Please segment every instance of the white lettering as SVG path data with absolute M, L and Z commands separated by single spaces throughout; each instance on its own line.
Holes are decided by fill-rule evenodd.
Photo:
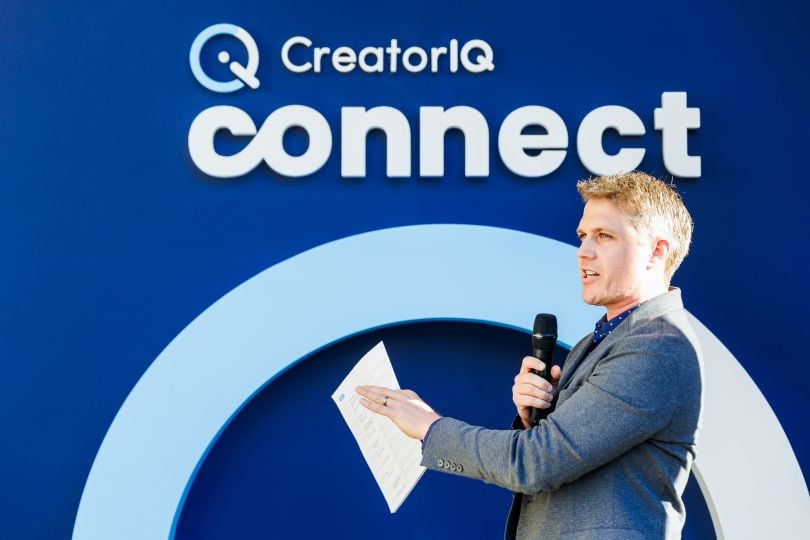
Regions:
M 700 128 L 700 109 L 687 107 L 687 92 L 663 92 L 661 98 L 661 107 L 654 110 L 654 129 L 662 131 L 662 151 L 664 164 L 669 172 L 675 176 L 692 178 L 701 176 L 701 157 L 688 155 L 688 130 Z
M 621 135 L 637 136 L 645 134 L 645 129 L 641 120 L 632 110 L 619 106 L 604 106 L 591 111 L 581 122 L 577 136 L 577 148 L 581 162 L 592 173 L 599 175 L 610 175 L 635 170 L 641 162 L 645 154 L 645 148 L 622 148 L 615 156 L 605 153 L 602 142 L 604 132 L 608 129 L 614 129 Z
M 391 39 L 389 47 L 386 47 L 385 51 L 389 56 L 389 68 L 391 73 L 396 73 L 397 69 L 397 60 L 398 56 L 402 49 L 398 47 L 398 41 L 395 39 Z
M 331 130 L 327 121 L 319 112 L 309 107 L 297 105 L 290 105 L 279 108 L 269 115 L 262 126 L 260 133 L 266 133 L 263 138 L 264 154 L 264 159 L 270 168 L 282 175 L 290 177 L 300 177 L 309 175 L 320 169 L 326 162 L 331 152 L 332 144 Z M 309 142 L 307 150 L 301 156 L 290 156 L 283 147 L 283 137 L 287 130 L 293 127 L 300 127 L 307 132 Z
M 524 106 L 510 113 L 504 120 L 501 126 L 498 139 L 499 152 L 504 163 L 512 172 L 520 176 L 533 178 L 550 174 L 558 168 L 565 159 L 568 142 L 568 131 L 562 118 L 551 109 L 540 106 Z M 546 129 L 547 134 L 522 134 L 523 130 L 530 126 L 539 126 Z M 525 153 L 527 149 L 541 151 L 536 156 Z
M 253 136 L 257 133 L 255 124 L 247 113 L 238 108 L 230 106 L 216 106 L 206 109 L 197 115 L 190 127 L 188 137 L 188 145 L 190 157 L 198 169 L 209 176 L 220 178 L 232 178 L 241 176 L 246 174 L 258 166 L 262 159 L 261 155 L 251 149 L 254 139 L 248 145 L 245 149 L 232 156 L 223 156 L 217 153 L 214 147 L 214 139 L 217 132 L 225 129 L 235 136 Z
M 449 46 L 449 58 L 450 64 L 449 71 L 452 73 L 456 73 L 458 70 L 458 41 L 455 39 L 451 39 Z
M 386 173 L 387 177 L 409 177 L 411 173 L 411 139 L 410 126 L 407 119 L 401 111 L 391 107 L 382 106 L 367 110 L 363 107 L 342 107 L 341 112 L 341 177 L 366 177 L 366 139 L 370 130 L 379 129 L 385 133 L 387 162 Z
M 302 45 L 307 48 L 311 47 L 312 43 L 308 38 L 301 36 L 294 36 L 286 41 L 283 46 L 281 52 L 281 57 L 282 63 L 287 70 L 296 73 L 302 73 L 308 71 L 312 68 L 312 64 L 308 62 L 301 65 L 297 65 L 292 62 L 289 57 L 290 49 L 296 45 Z
M 431 50 L 431 73 L 438 73 L 438 66 L 440 57 L 447 54 L 447 47 L 433 47 Z
M 197 115 L 190 128 L 188 138 L 189 152 L 193 162 L 204 173 L 214 177 L 231 178 L 247 174 L 264 160 L 272 170 L 286 177 L 300 177 L 314 173 L 323 166 L 331 153 L 332 143 L 331 133 L 327 120 L 317 111 L 306 106 L 288 105 L 271 112 L 257 133 L 254 123 L 243 110 L 230 106 L 217 106 L 206 109 Z M 217 132 L 224 129 L 236 136 L 254 136 L 245 148 L 231 156 L 224 156 L 217 153 L 214 147 L 214 139 Z M 301 156 L 290 156 L 283 147 L 283 136 L 291 127 L 300 127 L 307 132 L 309 142 L 307 150 Z
M 471 73 L 480 73 L 486 71 L 490 71 L 494 70 L 494 65 L 493 60 L 494 54 L 490 45 L 484 41 L 479 39 L 475 39 L 465 43 L 461 50 L 461 61 L 464 68 Z M 471 53 L 476 50 L 480 52 L 475 61 L 471 60 Z
M 447 46 L 425 48 L 417 46 L 409 46 L 403 51 L 397 39 L 391 39 L 387 47 L 369 46 L 362 48 L 359 53 L 349 46 L 339 46 L 333 49 L 325 46 L 313 47 L 313 42 L 305 36 L 293 36 L 282 45 L 281 55 L 282 65 L 288 70 L 294 73 L 302 73 L 310 71 L 321 73 L 324 67 L 325 57 L 330 56 L 333 69 L 339 73 L 350 73 L 358 67 L 366 73 L 381 73 L 385 71 L 397 73 L 401 61 L 405 70 L 412 73 L 424 72 L 429 66 L 430 73 L 438 73 L 441 67 L 452 73 L 459 72 L 459 65 L 468 72 L 476 74 L 495 70 L 494 53 L 490 44 L 480 39 L 472 39 L 460 45 L 457 39 L 450 39 Z M 310 55 L 308 61 L 301 63 L 294 62 L 291 58 L 294 47 L 304 47 Z M 441 57 L 447 57 L 447 63 L 442 66 Z
M 302 105 L 288 105 L 273 111 L 259 128 L 244 110 L 231 106 L 214 106 L 200 112 L 190 126 L 188 136 L 189 153 L 194 164 L 203 173 L 220 178 L 241 177 L 253 170 L 263 161 L 275 172 L 285 177 L 299 177 L 315 173 L 327 162 L 332 150 L 331 128 L 322 114 L 316 110 Z M 514 174 L 528 178 L 545 176 L 557 170 L 567 156 L 568 132 L 565 122 L 556 112 L 543 106 L 529 105 L 514 110 L 505 117 L 499 128 L 498 149 L 502 162 Z M 440 178 L 445 172 L 445 138 L 449 130 L 459 129 L 464 140 L 464 176 L 480 177 L 489 175 L 489 128 L 487 119 L 476 108 L 461 106 L 448 108 L 429 106 L 419 108 L 419 176 Z M 409 177 L 411 173 L 411 129 L 407 117 L 395 107 L 381 106 L 368 109 L 361 107 L 341 107 L 341 176 L 346 177 L 365 177 L 368 134 L 374 130 L 382 130 L 386 141 L 386 176 L 391 177 Z M 612 105 L 596 108 L 583 118 L 577 133 L 577 152 L 583 165 L 593 174 L 606 175 L 637 169 L 645 155 L 645 148 L 622 148 L 612 156 L 603 148 L 603 136 L 610 128 L 622 136 L 637 136 L 645 134 L 645 128 L 637 113 L 624 107 Z M 685 92 L 662 93 L 662 107 L 655 109 L 655 127 L 662 131 L 665 167 L 669 173 L 681 177 L 697 177 L 700 173 L 700 157 L 687 155 L 687 130 L 699 128 L 701 109 L 686 107 L 687 96 Z M 303 128 L 308 138 L 307 150 L 298 156 L 289 155 L 282 142 L 288 130 L 295 127 Z M 241 150 L 231 155 L 219 154 L 214 146 L 219 131 L 226 131 L 236 137 L 250 138 Z M 352 54 L 342 50 L 333 57 L 341 67 L 347 66 Z M 374 52 L 370 49 L 363 58 L 383 58 L 381 48 Z M 545 129 L 545 134 L 531 133 L 532 127 Z M 309 46 L 300 40 L 291 44 Z M 305 69 L 304 64 L 294 64 L 297 69 Z M 377 69 L 371 64 L 365 63 L 369 69 Z
M 450 129 L 458 129 L 463 133 L 465 142 L 465 176 L 470 177 L 488 176 L 489 172 L 489 152 L 488 147 L 489 131 L 486 119 L 477 109 L 464 106 L 458 106 L 445 110 L 441 107 L 420 107 L 420 175 L 424 177 L 441 177 L 444 173 L 444 134 Z
M 356 56 L 354 50 L 348 47 L 342 46 L 335 49 L 332 55 L 332 63 L 335 70 L 342 73 L 347 73 L 354 70 L 356 62 Z
M 330 47 L 316 47 L 314 50 L 314 73 L 321 73 L 322 57 L 329 55 L 330 51 Z
M 428 62 L 428 57 L 426 52 L 422 49 L 418 47 L 411 47 L 406 49 L 403 55 L 403 64 L 406 70 L 412 73 L 421 72 L 426 66 Z M 416 56 L 419 58 L 418 63 L 414 64 L 411 60 L 412 56 Z
M 382 73 L 384 64 L 383 53 L 382 47 L 367 47 L 362 49 L 359 55 L 359 64 L 362 70 L 367 73 Z M 374 56 L 375 60 L 375 64 L 371 64 L 367 63 L 367 56 Z

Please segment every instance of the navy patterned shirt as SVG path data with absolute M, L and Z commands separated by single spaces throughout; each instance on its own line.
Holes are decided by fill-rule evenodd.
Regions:
M 606 314 L 596 323 L 593 335 L 593 341 L 589 348 L 592 350 L 603 340 L 623 321 L 636 309 L 642 304 L 637 305 L 632 307 L 613 318 L 608 321 Z

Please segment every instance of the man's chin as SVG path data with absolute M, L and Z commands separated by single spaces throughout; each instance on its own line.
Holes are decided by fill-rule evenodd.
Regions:
M 599 306 L 604 305 L 598 298 L 583 291 L 582 296 L 581 294 L 582 299 L 586 304 L 594 306 Z

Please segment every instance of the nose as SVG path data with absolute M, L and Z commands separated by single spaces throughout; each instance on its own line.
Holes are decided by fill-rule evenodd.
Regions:
M 583 238 L 577 250 L 576 254 L 579 259 L 590 259 L 594 258 L 595 254 L 593 250 L 591 241 L 587 238 Z

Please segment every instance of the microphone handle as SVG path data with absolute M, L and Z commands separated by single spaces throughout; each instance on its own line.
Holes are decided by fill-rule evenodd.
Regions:
M 540 360 L 545 364 L 545 368 L 542 370 L 531 370 L 536 374 L 550 382 L 550 377 L 549 373 L 552 363 L 552 359 L 553 349 L 549 350 L 545 349 L 533 349 L 534 356 Z M 530 415 L 530 424 L 534 426 L 538 425 L 541 419 L 545 417 L 548 413 L 548 409 L 542 409 L 532 407 Z

